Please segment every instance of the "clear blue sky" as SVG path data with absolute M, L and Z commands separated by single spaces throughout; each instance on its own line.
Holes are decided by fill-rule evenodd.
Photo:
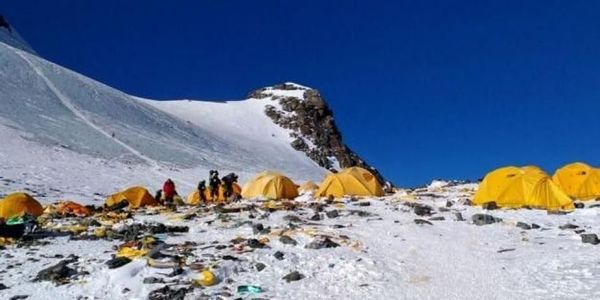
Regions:
M 397 184 L 405 187 L 425 183 L 435 178 L 477 179 L 493 168 L 509 164 L 537 164 L 551 172 L 563 163 L 579 160 L 600 166 L 600 1 L 489 1 L 403 1 L 114 1 L 2 1 L 0 11 L 41 55 L 53 61 L 132 94 L 154 98 L 239 99 L 255 88 L 291 80 L 320 89 L 332 107 L 347 143 Z

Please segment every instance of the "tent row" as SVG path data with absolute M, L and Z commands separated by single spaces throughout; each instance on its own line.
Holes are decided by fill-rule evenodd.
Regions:
M 299 186 L 286 176 L 275 172 L 264 172 L 257 175 L 242 188 L 238 184 L 233 184 L 233 193 L 247 199 L 259 198 L 273 200 L 296 198 L 299 194 L 311 192 L 317 197 L 369 196 L 383 196 L 384 192 L 381 185 L 373 174 L 363 168 L 353 167 L 326 176 L 321 185 L 311 182 L 307 182 Z M 12 193 L 0 201 L 0 218 L 7 219 L 13 216 L 19 216 L 27 214 L 37 217 L 44 213 L 44 209 L 38 201 L 26 193 Z M 155 199 L 147 189 L 141 186 L 133 186 L 108 196 L 104 205 L 111 207 L 124 204 L 130 208 L 138 208 L 146 206 L 155 206 L 160 204 L 159 200 Z M 80 215 L 90 214 L 86 207 L 73 202 L 66 201 L 59 204 L 59 209 Z M 209 202 L 222 202 L 226 201 L 222 185 L 213 200 L 210 190 L 205 190 L 204 198 Z M 196 190 L 187 196 L 186 201 L 188 205 L 196 205 L 201 202 L 200 191 Z
M 473 199 L 473 204 L 480 205 L 494 201 L 500 207 L 514 208 L 527 207 L 545 209 L 553 211 L 574 209 L 573 200 L 590 200 L 600 198 L 600 170 L 583 163 L 572 163 L 557 170 L 552 177 L 536 166 L 517 167 L 511 166 L 499 168 L 487 174 L 481 183 Z

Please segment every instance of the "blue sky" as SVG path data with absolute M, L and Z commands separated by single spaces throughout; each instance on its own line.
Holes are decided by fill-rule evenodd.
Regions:
M 293 81 L 319 89 L 332 107 L 347 144 L 401 187 L 422 184 L 436 178 L 477 179 L 493 168 L 509 164 L 538 164 L 549 172 L 567 162 L 580 160 L 600 166 L 600 17 L 600 2 L 592 1 L 459 1 L 62 1 L 20 1 L 2 2 L 0 11 L 36 50 L 48 59 L 132 94 L 159 99 L 240 99 L 253 89 L 286 81 Z

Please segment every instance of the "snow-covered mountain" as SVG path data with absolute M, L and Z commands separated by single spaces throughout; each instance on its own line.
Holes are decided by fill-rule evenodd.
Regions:
M 0 194 L 19 188 L 28 189 L 42 198 L 51 198 L 67 191 L 74 195 L 89 197 L 95 193 L 108 193 L 129 184 L 140 184 L 156 186 L 167 176 L 189 189 L 211 169 L 239 173 L 242 181 L 263 170 L 279 170 L 298 180 L 320 180 L 329 168 L 340 167 L 334 152 L 320 151 L 331 156 L 324 163 L 291 145 L 301 134 L 292 127 L 279 125 L 266 113 L 270 109 L 281 109 L 281 99 L 303 99 L 311 89 L 290 83 L 260 90 L 269 92 L 260 96 L 238 101 L 214 102 L 184 100 L 176 101 L 156 101 L 134 97 L 41 58 L 2 17 L 0 28 L 0 137 L 4 142 L 0 147 L 2 178 L 5 187 Z M 61 191 L 53 192 L 49 185 Z

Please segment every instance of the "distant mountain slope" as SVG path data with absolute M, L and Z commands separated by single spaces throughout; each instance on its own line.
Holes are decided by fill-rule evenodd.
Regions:
M 341 136 L 332 121 L 330 110 L 327 118 L 332 135 L 324 140 L 335 143 L 321 143 L 322 139 L 315 139 L 315 134 L 328 134 L 327 130 L 306 132 L 306 127 L 321 128 L 321 119 L 293 120 L 304 127 L 300 129 L 281 120 L 294 116 L 304 117 L 300 111 L 291 111 L 284 99 L 302 101 L 311 89 L 291 83 L 265 88 L 253 93 L 247 100 L 219 102 L 181 100 L 175 101 L 157 101 L 134 97 L 41 58 L 18 35 L 10 25 L 3 26 L 0 19 L 0 130 L 0 137 L 12 140 L 11 147 L 0 145 L 0 157 L 6 158 L 0 172 L 22 178 L 4 178 L 9 182 L 28 182 L 25 176 L 13 171 L 28 164 L 37 172 L 45 172 L 35 184 L 40 185 L 50 178 L 65 180 L 76 178 L 89 187 L 95 186 L 93 170 L 88 174 L 70 174 L 68 169 L 75 169 L 75 165 L 86 162 L 104 170 L 103 164 L 116 170 L 113 182 L 108 178 L 101 193 L 106 193 L 118 183 L 159 181 L 171 176 L 189 189 L 211 169 L 239 173 L 242 181 L 263 170 L 281 171 L 296 180 L 321 180 L 328 170 L 362 163 L 341 141 Z M 24 150 L 22 158 L 18 155 L 20 147 L 32 147 L 32 143 L 39 145 L 31 154 Z M 274 118 L 273 112 L 285 112 L 285 118 Z M 311 147 L 298 147 L 298 138 Z M 23 142 L 13 140 L 18 136 Z M 86 188 L 82 194 L 92 191 Z

